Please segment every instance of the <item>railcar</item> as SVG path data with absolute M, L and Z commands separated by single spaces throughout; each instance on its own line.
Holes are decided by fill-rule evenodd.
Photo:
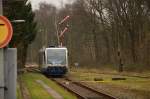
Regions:
M 40 51 L 40 58 L 39 62 L 40 60 L 41 71 L 42 73 L 48 76 L 61 76 L 65 75 L 68 71 L 68 53 L 67 48 L 46 48 L 41 50 Z

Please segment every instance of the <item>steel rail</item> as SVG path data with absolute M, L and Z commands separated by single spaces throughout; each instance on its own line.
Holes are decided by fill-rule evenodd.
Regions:
M 112 96 L 98 91 L 93 89 L 93 88 L 90 87 L 82 84 L 79 82 L 75 82 L 67 78 L 49 78 L 54 81 L 59 85 L 66 89 L 67 90 L 77 96 L 78 99 L 116 99 L 116 98 Z M 78 91 L 74 90 L 71 88 L 68 87 L 70 86 L 66 86 L 68 85 L 61 82 L 70 82 L 68 84 L 72 83 L 73 84 L 76 86 L 80 87 L 85 90 L 89 90 L 87 91 L 92 92 L 88 94 L 92 94 L 92 93 L 96 95 L 97 96 L 99 97 L 95 97 L 91 98 L 93 97 L 87 97 L 90 95 L 84 95 L 86 94 L 82 95 L 84 94 L 80 94 L 84 92 L 80 92 L 83 91 L 79 89 Z M 103 98 L 98 98 L 101 97 Z
M 78 82 L 72 82 L 75 83 L 75 84 L 90 90 L 91 91 L 92 91 L 100 95 L 102 95 L 111 99 L 116 99 L 114 96 L 107 94 L 103 92 L 98 91 L 93 88 L 88 86 L 84 84 L 84 86 L 82 83 Z M 67 78 L 65 78 L 66 80 L 71 81 L 73 81 Z
M 87 98 L 83 96 L 72 90 L 66 87 L 66 86 L 59 82 L 55 79 L 54 78 L 52 79 L 51 77 L 51 80 L 55 82 L 59 85 L 61 86 L 68 91 L 72 93 L 79 99 L 85 99 Z

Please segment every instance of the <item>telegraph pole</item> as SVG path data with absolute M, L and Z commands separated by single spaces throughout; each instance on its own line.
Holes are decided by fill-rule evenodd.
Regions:
M 4 82 L 4 50 L 2 47 L 0 50 L 0 99 L 4 99 L 4 87 L 5 89 L 4 85 L 5 87 Z M 3 9 L 2 0 L 0 0 L 0 15 L 3 15 Z

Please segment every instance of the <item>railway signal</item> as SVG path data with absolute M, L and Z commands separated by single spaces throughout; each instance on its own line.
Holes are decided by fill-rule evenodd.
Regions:
M 60 22 L 59 21 L 59 25 L 60 25 L 66 21 L 71 17 L 69 15 L 67 16 Z
M 66 26 L 63 31 L 60 33 L 59 37 L 61 38 L 68 29 Z
M 60 31 L 57 36 L 59 37 L 57 37 L 58 39 L 59 46 L 63 47 L 61 46 L 63 46 L 64 38 L 64 34 L 68 29 L 68 25 L 61 31 L 60 29 Z M 58 23 L 59 25 L 60 26 L 66 22 L 70 17 L 68 14 L 65 18 Z

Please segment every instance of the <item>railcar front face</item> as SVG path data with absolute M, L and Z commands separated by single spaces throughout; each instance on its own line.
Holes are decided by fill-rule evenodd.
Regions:
M 65 48 L 47 48 L 45 53 L 46 55 L 46 60 L 47 74 L 50 75 L 62 75 L 66 74 L 67 70 L 68 70 L 68 66 L 67 53 L 67 49 Z

